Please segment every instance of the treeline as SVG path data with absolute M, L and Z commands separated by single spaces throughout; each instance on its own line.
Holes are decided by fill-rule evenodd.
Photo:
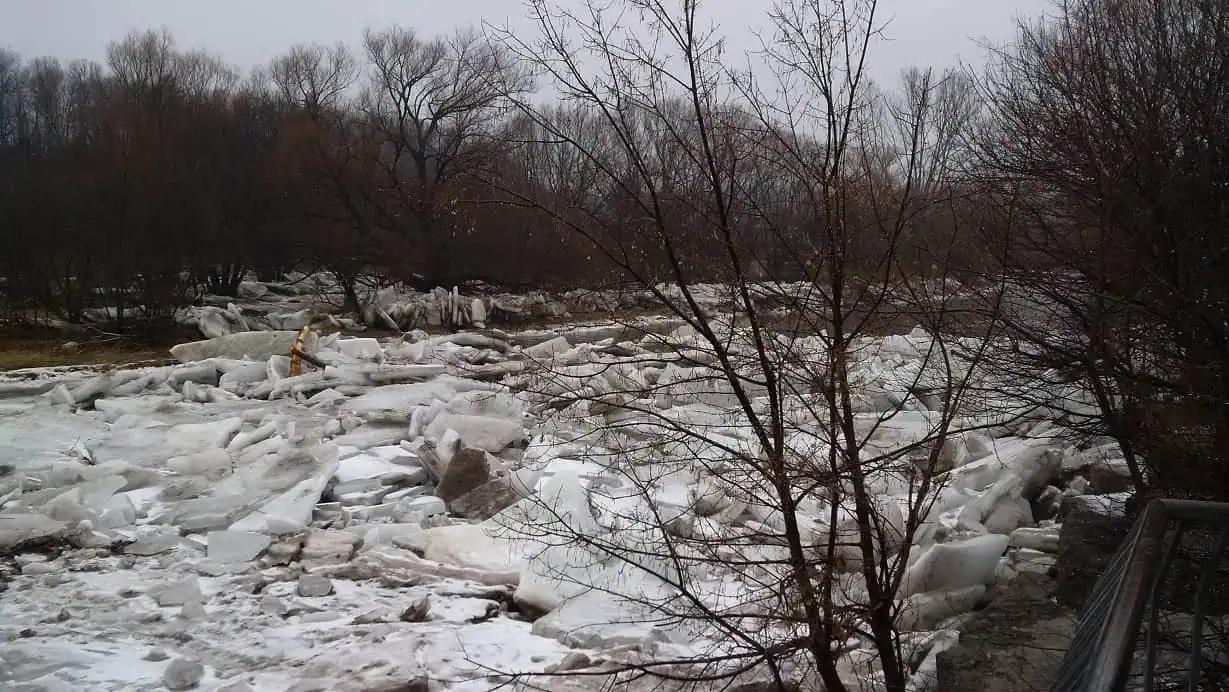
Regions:
M 509 97 L 527 91 L 529 79 L 475 33 L 427 40 L 404 28 L 366 33 L 360 58 L 342 46 L 299 45 L 247 75 L 204 51 L 180 51 L 167 31 L 134 33 L 108 46 L 105 64 L 40 58 L 28 61 L 0 50 L 0 292 L 8 318 L 48 315 L 77 322 L 92 308 L 106 308 L 120 331 L 135 323 L 164 323 L 171 311 L 204 293 L 234 295 L 239 280 L 250 270 L 272 278 L 290 267 L 331 272 L 356 303 L 356 277 L 371 273 L 425 288 L 474 278 L 509 284 L 573 282 L 592 275 L 583 247 L 529 212 L 486 213 L 479 203 L 497 199 L 490 186 L 479 182 L 476 171 L 507 152 Z
M 512 48 L 471 31 L 427 39 L 406 28 L 366 31 L 357 54 L 344 46 L 298 45 L 247 75 L 206 52 L 180 50 L 166 30 L 133 33 L 109 45 L 104 64 L 0 54 L 0 296 L 9 319 L 50 316 L 75 322 L 104 307 L 115 329 L 164 324 L 176 308 L 207 294 L 231 295 L 248 271 L 272 278 L 288 268 L 327 272 L 340 284 L 350 308 L 362 301 L 360 282 L 369 276 L 426 289 L 475 279 L 510 286 L 594 285 L 613 275 L 607 246 L 634 257 L 647 274 L 666 274 L 671 260 L 657 246 L 653 224 L 626 201 L 641 161 L 623 160 L 613 180 L 567 147 L 532 114 L 513 105 L 537 100 L 527 61 Z M 774 156 L 755 151 L 779 146 L 747 106 L 734 105 L 727 121 L 742 142 L 738 169 L 757 190 L 759 209 L 735 220 L 742 240 L 759 246 L 753 274 L 794 278 L 809 259 L 790 255 L 779 233 L 807 234 L 802 200 L 810 193 L 774 171 Z M 617 149 L 620 130 L 565 96 L 545 110 L 569 124 L 571 134 Z M 699 233 L 678 240 L 698 280 L 705 279 L 705 253 L 721 253 L 721 241 Z M 939 98 L 962 119 L 971 116 L 973 94 L 969 80 L 950 74 Z M 686 178 L 698 173 L 680 159 L 670 162 L 673 213 L 686 214 Z M 684 154 L 667 149 L 653 121 L 628 111 L 628 133 L 663 143 L 655 153 L 664 160 Z M 548 197 L 571 208 L 570 221 L 542 212 L 534 202 Z M 935 87 L 916 71 L 904 87 L 915 98 Z M 876 162 L 878 180 L 861 180 L 866 185 L 893 186 L 890 162 Z M 688 128 L 686 102 L 673 104 L 678 127 Z

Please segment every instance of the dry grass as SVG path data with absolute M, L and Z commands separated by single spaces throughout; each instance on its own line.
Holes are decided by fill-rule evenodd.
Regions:
M 0 332 L 0 372 L 26 368 L 103 364 L 109 366 L 116 366 L 153 361 L 170 361 L 168 345 L 118 339 L 110 337 L 92 340 L 65 334 L 59 335 L 32 332 L 27 330 L 11 331 Z

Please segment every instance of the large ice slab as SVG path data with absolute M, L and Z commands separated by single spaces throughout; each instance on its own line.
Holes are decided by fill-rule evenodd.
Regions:
M 170 349 L 171 355 L 181 362 L 186 363 L 219 357 L 237 359 L 249 358 L 255 360 L 263 360 L 274 354 L 287 354 L 297 337 L 296 331 L 261 331 L 259 332 L 244 332 L 176 345 Z

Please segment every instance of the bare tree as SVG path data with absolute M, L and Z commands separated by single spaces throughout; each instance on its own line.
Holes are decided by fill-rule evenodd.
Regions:
M 268 75 L 286 103 L 296 105 L 316 118 L 325 110 L 337 108 L 357 78 L 357 62 L 345 45 L 339 43 L 332 46 L 325 46 L 318 44 L 303 44 L 294 46 L 285 54 L 274 58 L 268 69 Z
M 8 146 L 16 142 L 18 134 L 18 114 L 21 107 L 21 95 L 20 91 L 22 83 L 20 58 L 16 53 L 0 48 L 0 145 Z
M 364 35 L 364 49 L 371 69 L 363 103 L 369 124 L 380 137 L 379 166 L 393 209 L 386 213 L 392 231 L 415 238 L 428 249 L 425 284 L 435 285 L 452 282 L 450 237 L 455 230 L 448 217 L 455 215 L 455 192 L 447 187 L 491 156 L 499 124 L 510 107 L 509 97 L 521 96 L 530 86 L 525 74 L 501 47 L 489 43 L 476 31 L 462 30 L 450 36 L 425 40 L 409 29 L 395 27 L 380 31 L 368 30 Z M 407 214 L 414 224 L 409 228 L 395 220 Z
M 1014 311 L 1010 323 L 1021 353 L 1007 359 L 1032 375 L 1074 382 L 1073 399 L 1063 404 L 1077 432 L 1110 436 L 1120 444 L 1138 489 L 1225 497 L 1229 488 L 1229 373 L 1226 369 L 1225 243 L 1207 230 L 1226 223 L 1224 153 L 1229 137 L 1225 124 L 1229 11 L 1224 4 L 1181 0 L 1082 0 L 1058 4 L 1054 20 L 1020 24 L 1014 44 L 998 51 L 982 83 L 990 115 L 978 144 L 984 179 L 1001 204 L 1004 234 L 997 239 L 1022 309 Z
M 552 81 L 569 108 L 544 109 L 522 99 L 517 105 L 539 134 L 533 146 L 566 150 L 556 160 L 590 187 L 541 196 L 506 190 L 580 236 L 671 315 L 677 328 L 644 351 L 629 346 L 527 374 L 519 385 L 561 416 L 576 416 L 589 433 L 569 441 L 619 482 L 584 492 L 565 479 L 543 491 L 535 509 L 507 522 L 508 535 L 546 543 L 522 581 L 522 590 L 548 602 L 602 592 L 625 604 L 625 622 L 653 625 L 707 645 L 671 656 L 669 647 L 626 660 L 627 670 L 695 685 L 760 676 L 779 688 L 798 683 L 838 691 L 878 677 L 887 690 L 905 690 L 919 654 L 899 632 L 911 627 L 907 598 L 923 587 L 907 577 L 914 548 L 936 540 L 934 519 L 949 438 L 975 424 L 956 421 L 976 409 L 965 397 L 985 339 L 958 345 L 942 247 L 925 275 L 905 272 L 899 254 L 920 215 L 951 205 L 954 194 L 945 177 L 955 164 L 957 132 L 971 117 L 970 93 L 956 78 L 915 72 L 896 101 L 876 93 L 865 84 L 865 60 L 878 30 L 875 2 L 786 1 L 776 4 L 763 51 L 771 84 L 725 69 L 720 38 L 690 0 L 670 9 L 657 2 L 589 3 L 576 12 L 541 0 L 529 4 L 540 33 L 536 42 L 504 30 L 501 41 Z M 873 348 L 904 319 L 929 328 L 902 340 L 922 364 L 901 374 L 899 395 L 879 399 L 865 389 L 876 380 Z M 658 492 L 670 476 L 693 488 L 680 498 Z M 859 659 L 850 637 L 870 644 L 875 660 Z M 659 363 L 651 377 L 636 374 L 644 361 Z

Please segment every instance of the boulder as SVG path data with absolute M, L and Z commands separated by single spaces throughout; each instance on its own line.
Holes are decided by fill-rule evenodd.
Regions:
M 521 499 L 521 495 L 503 478 L 494 478 L 447 503 L 452 513 L 472 519 L 485 520 L 492 517 Z
M 1107 565 L 1130 530 L 1133 518 L 1126 513 L 1126 493 L 1112 496 L 1085 495 L 1069 498 L 1064 504 L 1064 518 L 1059 536 L 1057 550 L 1055 598 L 1063 605 L 1077 608 L 1084 602 Z
M 1130 474 L 1129 467 L 1124 459 L 1115 459 L 1095 462 L 1089 468 L 1088 480 L 1093 492 L 1100 494 L 1110 494 L 1124 492 L 1132 489 L 1133 485 Z
M 428 619 L 430 610 L 430 599 L 425 596 L 410 603 L 400 614 L 399 619 L 403 622 L 423 622 Z
M 972 614 L 960 628 L 959 643 L 937 655 L 937 690 L 993 690 L 997 692 L 1030 692 L 1049 688 L 1055 680 L 1058 667 L 1069 646 L 1076 623 L 1075 612 L 1057 604 L 1051 596 L 1053 582 L 1046 578 L 1033 575 L 1022 575 L 994 596 L 987 607 Z
M 450 505 L 455 500 L 485 484 L 490 480 L 490 468 L 484 451 L 463 446 L 454 455 L 442 473 L 435 495 Z

